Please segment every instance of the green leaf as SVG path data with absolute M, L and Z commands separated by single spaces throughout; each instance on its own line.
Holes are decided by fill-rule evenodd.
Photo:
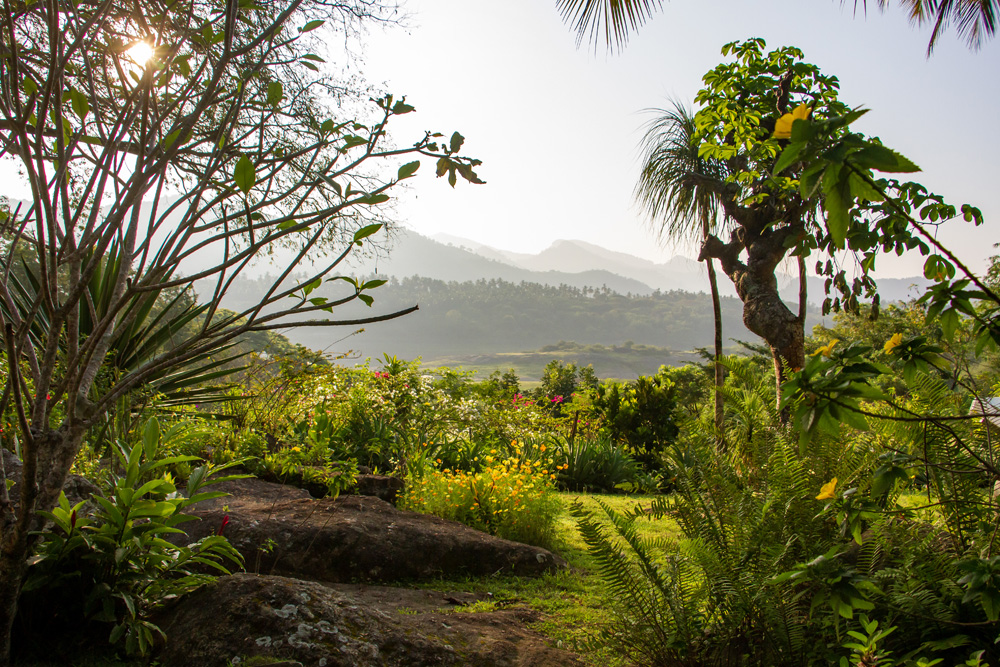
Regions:
M 153 417 L 146 422 L 143 432 L 143 448 L 147 460 L 154 460 L 159 446 L 160 436 L 160 427 L 157 419 Z
M 22 86 L 26 94 L 30 96 L 36 94 L 38 89 L 37 85 L 31 77 L 26 76 L 23 80 Z
M 849 204 L 838 189 L 838 190 L 826 196 L 824 200 L 824 207 L 827 213 L 827 227 L 835 247 L 843 250 L 845 243 L 846 235 L 849 223 Z
M 371 307 L 373 303 L 374 299 L 369 295 L 359 293 L 357 296 L 360 300 L 364 302 L 367 306 Z
M 795 142 L 789 144 L 783 151 L 775 165 L 772 174 L 776 176 L 793 164 L 798 158 L 802 151 L 806 147 L 806 142 Z
M 366 238 L 369 237 L 379 231 L 383 225 L 379 223 L 364 226 L 356 231 L 353 238 L 353 242 L 357 243 Z
M 326 60 L 319 56 L 315 54 L 309 53 L 311 54 L 306 54 L 302 56 L 303 59 L 311 61 L 323 63 L 327 62 Z
M 370 194 L 360 198 L 356 201 L 359 203 L 371 206 L 386 202 L 390 200 L 390 196 L 383 193 L 376 194 Z
M 456 131 L 451 137 L 450 142 L 450 153 L 457 153 L 461 148 L 463 144 L 465 139 L 460 133 Z
M 316 19 L 318 20 L 308 21 L 303 27 L 299 28 L 299 33 L 304 33 L 312 31 L 320 27 L 325 24 L 325 20 Z
M 850 159 L 857 165 L 863 168 L 876 170 L 891 173 L 909 173 L 921 171 L 919 167 L 907 158 L 887 147 L 876 144 L 868 143 L 865 147 L 851 154 Z
M 363 290 L 368 289 L 373 289 L 381 286 L 387 283 L 387 280 L 383 279 L 375 279 L 366 282 L 359 288 Z
M 179 137 L 182 130 L 183 129 L 179 128 L 168 134 L 161 142 L 161 147 L 165 150 L 169 150 L 177 141 Z
M 234 178 L 236 186 L 245 193 L 248 193 L 256 183 L 256 174 L 254 166 L 244 154 L 237 162 L 234 173 Z
M 415 107 L 405 103 L 404 101 L 400 100 L 393 105 L 392 109 L 392 113 L 396 115 L 402 115 L 414 111 Z
M 267 103 L 274 107 L 278 106 L 283 98 L 283 84 L 279 81 L 273 81 L 267 84 Z
M 412 177 L 420 167 L 420 161 L 413 161 L 399 167 L 397 175 L 398 180 L 403 180 Z
M 82 93 L 74 88 L 70 87 L 69 92 L 72 109 L 83 122 L 89 112 L 89 103 L 86 96 Z

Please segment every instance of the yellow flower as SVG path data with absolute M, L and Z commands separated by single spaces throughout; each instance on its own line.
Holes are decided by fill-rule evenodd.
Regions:
M 821 354 L 825 357 L 830 357 L 832 353 L 833 349 L 839 341 L 839 339 L 832 339 L 828 344 L 817 349 L 811 356 L 815 356 Z
M 902 344 L 903 337 L 901 333 L 895 333 L 885 344 L 883 350 L 884 353 L 891 353 L 894 349 Z
M 800 104 L 793 112 L 782 115 L 776 122 L 772 138 L 777 139 L 791 139 L 792 127 L 795 120 L 806 120 L 809 116 L 811 112 L 811 108 L 805 104 Z
M 836 477 L 834 477 L 827 483 L 822 486 L 819 495 L 815 496 L 817 500 L 825 500 L 836 498 L 835 489 L 838 481 Z

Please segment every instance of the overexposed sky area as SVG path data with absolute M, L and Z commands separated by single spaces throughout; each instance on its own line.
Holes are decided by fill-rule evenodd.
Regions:
M 364 76 L 416 106 L 417 113 L 397 119 L 393 135 L 401 141 L 428 129 L 462 132 L 467 138 L 465 152 L 484 161 L 479 172 L 488 185 L 451 188 L 442 180 L 435 182 L 429 163 L 398 203 L 399 219 L 421 234 L 448 233 L 512 251 L 538 252 L 558 239 L 579 239 L 661 262 L 676 254 L 695 255 L 695 248 L 660 246 L 631 198 L 640 163 L 639 145 L 650 108 L 667 106 L 669 97 L 691 104 L 705 73 L 723 60 L 719 48 L 727 42 L 760 36 L 772 47 L 796 45 L 826 73 L 840 77 L 843 102 L 872 109 L 855 127 L 880 137 L 924 169 L 912 177 L 955 204 L 972 203 L 983 209 L 987 223 L 978 229 L 956 220 L 941 237 L 976 269 L 982 269 L 1000 230 L 1000 42 L 992 40 L 976 53 L 948 31 L 928 60 L 925 56 L 929 30 L 911 27 L 900 9 L 880 12 L 835 0 L 670 0 L 619 54 L 587 44 L 577 47 L 575 34 L 560 19 L 553 0 L 407 0 L 407 27 L 372 31 L 363 43 Z M 880 263 L 879 276 L 910 276 L 921 272 L 922 262 L 914 256 Z

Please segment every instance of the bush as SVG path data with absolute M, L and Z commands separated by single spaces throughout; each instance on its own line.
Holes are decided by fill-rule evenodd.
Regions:
M 42 532 L 25 581 L 19 619 L 25 636 L 44 633 L 61 641 L 95 627 L 110 626 L 110 643 L 123 643 L 128 653 L 146 655 L 163 633 L 150 619 L 152 612 L 169 600 L 192 591 L 216 578 L 212 573 L 228 574 L 227 565 L 242 566 L 241 556 L 220 533 L 180 547 L 163 539 L 169 533 L 184 533 L 175 526 L 191 518 L 181 512 L 190 505 L 226 494 L 203 490 L 206 486 L 232 477 L 209 479 L 214 469 L 210 465 L 193 469 L 184 495 L 179 494 L 166 467 L 181 462 L 194 461 L 194 456 L 160 457 L 160 433 L 156 420 L 148 421 L 141 441 L 129 447 L 119 443 L 114 453 L 123 473 L 113 475 L 105 496 L 94 496 L 95 509 L 88 513 L 85 500 L 71 507 L 62 493 L 59 506 L 44 514 L 53 524 Z
M 600 386 L 594 399 L 594 407 L 603 418 L 602 433 L 616 442 L 627 445 L 641 464 L 648 470 L 656 470 L 661 466 L 660 453 L 679 435 L 674 413 L 676 408 L 673 383 L 664 375 L 650 376 L 640 376 L 635 382 L 615 383 Z
M 490 456 L 481 472 L 425 470 L 422 475 L 410 477 L 400 507 L 453 520 L 502 538 L 548 548 L 552 546 L 556 518 L 560 510 L 560 504 L 554 493 L 552 482 L 555 475 L 539 461 L 520 464 L 514 457 L 499 462 Z
M 621 490 L 626 485 L 636 485 L 641 471 L 637 462 L 617 444 L 607 437 L 566 439 L 555 437 L 551 439 L 558 470 L 557 479 L 561 488 L 572 491 L 613 493 Z

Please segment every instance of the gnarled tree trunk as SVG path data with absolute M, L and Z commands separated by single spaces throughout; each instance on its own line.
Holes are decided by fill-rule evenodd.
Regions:
M 777 228 L 763 225 L 754 225 L 752 219 L 732 233 L 730 243 L 724 243 L 714 235 L 705 238 L 699 259 L 717 258 L 723 270 L 732 281 L 744 305 L 743 320 L 747 328 L 765 340 L 771 349 L 774 363 L 776 386 L 780 405 L 780 386 L 790 372 L 800 369 L 804 364 L 804 322 L 798 315 L 792 312 L 782 300 L 778 291 L 775 270 L 787 251 L 786 240 L 800 232 L 796 225 Z M 740 256 L 745 250 L 747 259 L 744 263 Z M 764 228 L 757 233 L 753 230 Z

